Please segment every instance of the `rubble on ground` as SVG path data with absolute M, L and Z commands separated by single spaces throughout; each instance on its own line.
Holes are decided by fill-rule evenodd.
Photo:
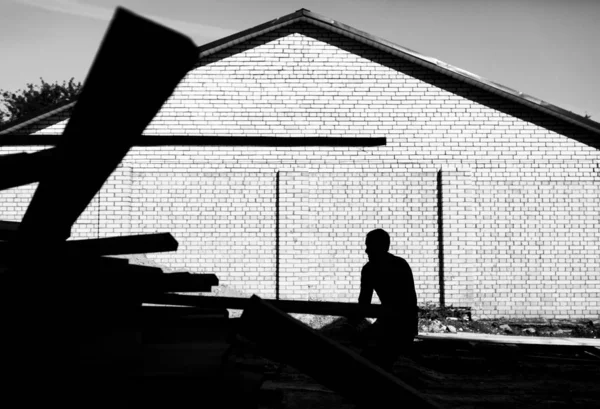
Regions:
M 449 307 L 443 308 L 435 308 L 431 307 L 419 313 L 419 330 L 423 332 L 437 333 L 442 332 L 455 332 L 447 330 L 450 325 L 460 332 L 505 335 L 540 336 L 595 338 L 600 338 L 600 320 L 580 319 L 575 320 L 561 319 L 539 319 L 535 320 L 529 319 L 504 318 L 482 319 L 471 319 L 471 314 L 462 314 L 461 309 Z

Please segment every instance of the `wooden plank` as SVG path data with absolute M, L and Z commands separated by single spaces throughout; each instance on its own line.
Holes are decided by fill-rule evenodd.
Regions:
M 203 292 L 210 291 L 212 286 L 217 286 L 219 283 L 217 276 L 213 274 L 192 274 L 185 272 L 178 272 L 174 273 L 167 273 L 162 275 L 162 281 L 160 287 L 163 292 Z
M 205 308 L 183 307 L 148 306 L 143 306 L 140 311 L 141 317 L 144 319 L 162 319 L 179 318 L 200 316 L 207 315 L 223 315 L 228 316 L 227 310 L 222 308 Z
M 92 255 L 118 255 L 176 251 L 178 247 L 178 243 L 170 233 L 158 233 L 151 234 L 127 236 L 80 240 L 73 240 L 65 242 L 65 252 L 70 253 Z
M 111 271 L 129 269 L 135 269 L 137 266 L 129 265 L 129 260 L 124 258 L 100 257 L 78 256 L 76 255 L 66 256 L 59 254 L 46 255 L 43 261 L 42 269 L 54 269 L 57 274 L 64 270 L 78 270 L 83 272 L 101 270 Z M 19 259 L 16 259 L 6 254 L 6 250 L 11 250 L 7 243 L 0 243 L 0 265 L 13 266 L 17 268 L 21 268 L 21 263 Z M 34 258 L 40 255 L 33 253 L 28 256 Z M 143 268 L 150 268 L 143 266 L 139 266 Z
M 405 407 L 436 408 L 440 407 L 427 397 L 391 374 L 349 349 L 322 335 L 256 296 L 252 296 L 240 320 L 239 333 L 254 342 L 266 357 L 286 363 L 304 372 L 325 386 L 358 403 L 374 407 Z
M 590 347 L 584 349 L 585 354 L 586 354 L 600 360 L 600 347 Z
M 133 146 L 264 146 L 268 147 L 291 146 L 320 146 L 343 147 L 369 147 L 386 145 L 386 137 L 294 137 L 246 136 L 213 136 L 191 135 L 146 135 L 135 138 L 132 143 Z M 0 145 L 7 146 L 16 146 L 55 145 L 61 142 L 62 135 L 0 135 Z
M 266 299 L 266 301 L 282 311 L 289 313 L 296 313 L 322 315 L 347 316 L 378 317 L 384 315 L 386 310 L 379 304 L 366 306 L 355 303 L 311 301 L 281 300 Z M 218 308 L 239 309 L 243 310 L 247 308 L 250 302 L 249 298 L 198 296 L 171 294 L 156 296 L 145 298 L 144 302 L 153 304 L 174 305 L 205 308 Z
M 21 223 L 18 239 L 23 251 L 28 251 L 34 245 L 40 252 L 69 237 L 71 227 L 131 147 L 135 137 L 140 136 L 181 79 L 193 65 L 197 58 L 196 46 L 189 38 L 118 7 L 92 66 L 57 149 L 55 164 L 42 178 Z M 119 97 L 115 98 L 115 90 L 119 91 Z
M 0 155 L 0 175 L 3 175 L 0 179 L 0 190 L 7 189 L 39 181 L 44 173 L 51 166 L 53 156 L 56 152 L 56 148 L 52 148 L 32 153 L 21 153 L 5 155 Z
M 143 274 L 139 276 L 139 280 L 140 288 L 143 288 L 144 300 L 149 299 L 153 299 L 156 297 L 169 296 L 162 293 L 177 292 L 210 292 L 213 285 L 218 285 L 218 278 L 213 274 L 192 274 L 185 272 L 165 273 L 159 274 Z M 149 303 L 147 300 L 143 302 Z
M 152 234 L 94 239 L 76 240 L 67 241 L 55 247 L 55 254 L 65 258 L 72 257 L 78 258 L 111 255 L 120 255 L 175 251 L 178 247 L 178 243 L 170 233 Z M 3 222 L 0 222 L 0 239 L 4 238 L 8 239 L 16 237 L 17 231 L 19 224 L 14 222 L 10 223 L 7 221 L 6 230 L 3 230 Z M 0 253 L 6 253 L 10 247 L 10 243 L 0 243 Z
M 129 264 L 129 260 L 125 258 L 78 256 L 59 256 L 45 256 L 45 262 L 40 268 L 53 271 L 55 275 L 85 277 L 103 276 L 103 279 L 112 280 L 116 283 L 132 283 L 140 289 L 151 293 L 172 291 L 191 292 L 210 291 L 210 284 L 219 280 L 214 276 L 202 279 L 187 279 L 188 273 L 164 273 L 161 268 L 141 265 Z M 5 256 L 0 256 L 0 266 L 8 264 Z M 20 269 L 20 263 L 16 262 L 15 267 Z M 31 285 L 35 285 L 36 281 L 32 279 Z M 2 251 L 2 246 L 0 246 L 0 254 Z M 34 254 L 32 258 L 38 256 Z
M 6 221 L 0 220 L 0 240 L 9 240 L 15 238 L 19 226 L 19 222 L 11 221 Z

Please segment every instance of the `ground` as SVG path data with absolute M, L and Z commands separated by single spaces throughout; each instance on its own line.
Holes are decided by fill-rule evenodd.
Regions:
M 419 333 L 461 332 L 529 336 L 600 338 L 600 320 L 590 320 L 586 319 L 574 320 L 542 319 L 528 319 L 504 318 L 472 320 L 470 313 L 461 309 L 453 309 L 449 308 L 443 309 L 430 307 L 419 314 Z M 336 321 L 340 317 L 326 316 L 318 316 L 303 314 L 290 314 L 315 329 L 320 329 Z
M 532 408 L 599 408 L 600 402 L 600 350 L 592 347 L 568 347 L 503 344 L 454 339 L 416 339 L 414 345 L 414 350 L 398 359 L 393 368 L 394 375 L 444 408 L 500 408 L 509 407 Z M 282 362 L 270 361 L 242 343 L 234 343 L 234 349 L 227 361 L 236 374 L 244 379 L 244 385 L 254 385 L 258 391 L 249 387 L 248 399 L 259 401 L 259 409 L 356 409 L 356 405 L 311 377 Z M 577 321 L 555 320 L 472 320 L 469 309 L 427 307 L 420 314 L 419 327 L 421 332 L 470 332 L 532 336 L 566 337 L 585 336 L 592 338 L 599 336 L 599 322 L 586 320 Z M 341 317 L 290 314 L 323 334 L 360 354 L 360 350 L 352 341 L 357 329 Z M 212 296 L 247 297 L 248 295 L 224 286 L 214 287 Z M 186 363 L 196 350 L 177 344 Z M 366 329 L 372 320 L 363 320 L 359 328 Z M 163 362 L 165 351 L 162 346 L 157 357 Z M 230 317 L 240 316 L 241 311 L 230 310 Z M 199 353 L 199 368 L 207 367 Z M 260 382 L 255 382 L 255 377 L 263 377 Z M 223 349 L 229 346 L 221 341 Z
M 600 408 L 600 349 L 586 347 L 500 344 L 494 343 L 447 339 L 417 339 L 414 345 L 414 350 L 398 359 L 393 370 L 393 374 L 444 408 L 502 408 L 509 407 L 532 408 Z M 271 362 L 271 369 L 277 368 L 262 386 L 262 390 L 270 392 L 271 400 L 262 402 L 261 409 L 322 409 L 326 408 L 356 409 L 354 404 L 311 378 L 308 374 L 300 372 L 289 366 Z M 438 316 L 420 319 L 420 325 L 440 327 L 446 325 L 452 325 L 465 331 L 487 333 L 506 333 L 507 329 L 502 325 L 509 325 L 513 334 L 532 335 L 523 330 L 537 324 L 536 331 L 547 336 L 571 336 L 584 334 L 579 326 L 595 328 L 589 332 L 598 335 L 598 324 L 562 322 L 537 322 L 510 320 L 471 321 L 467 319 L 449 319 Z M 319 332 L 357 352 L 361 351 L 352 344 L 353 330 L 343 318 L 304 316 L 296 315 L 300 320 L 319 328 Z M 556 334 L 560 328 L 571 333 Z M 365 320 L 361 325 L 365 327 L 370 324 Z

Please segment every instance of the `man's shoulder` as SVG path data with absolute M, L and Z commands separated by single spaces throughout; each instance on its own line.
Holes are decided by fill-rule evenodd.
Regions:
M 389 258 L 398 262 L 400 262 L 407 263 L 405 259 L 401 257 L 391 253 L 388 253 Z
M 399 256 L 389 253 L 390 259 L 391 262 L 398 265 L 402 265 L 404 267 L 409 267 L 409 265 L 407 261 L 403 258 Z

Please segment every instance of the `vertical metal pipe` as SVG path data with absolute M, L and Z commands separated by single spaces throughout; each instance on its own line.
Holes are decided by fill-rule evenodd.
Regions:
M 98 208 L 97 227 L 97 238 L 100 238 L 100 233 L 101 213 L 101 195 L 102 189 L 100 189 L 97 194 L 98 198 Z
M 276 280 L 275 284 L 276 288 L 276 300 L 280 300 L 280 272 L 279 268 L 280 260 L 280 239 L 279 235 L 280 225 L 280 196 L 279 198 L 280 190 L 280 173 L 281 172 L 277 171 L 276 176 L 276 184 L 275 217 L 276 221 L 275 226 L 275 246 L 276 258 L 275 262 L 276 272 Z
M 444 266 L 444 248 L 443 225 L 443 193 L 442 172 L 441 168 L 437 173 L 437 199 L 438 221 L 437 219 L 438 227 L 438 249 L 439 271 L 439 302 L 441 307 L 445 306 Z

